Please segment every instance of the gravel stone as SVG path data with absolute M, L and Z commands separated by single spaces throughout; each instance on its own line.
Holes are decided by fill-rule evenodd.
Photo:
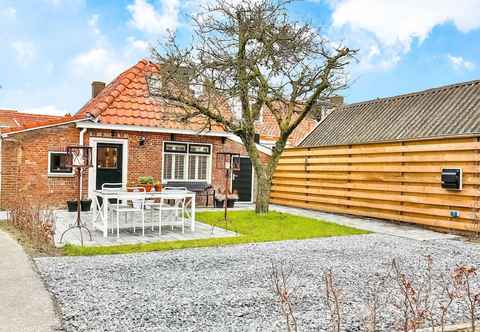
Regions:
M 380 234 L 363 235 L 209 248 L 110 256 L 37 258 L 36 263 L 51 292 L 61 307 L 65 331 L 203 331 L 274 331 L 286 329 L 273 293 L 269 276 L 273 261 L 292 270 L 290 284 L 297 289 L 295 301 L 295 313 L 301 331 L 328 330 L 329 324 L 324 297 L 323 273 L 329 269 L 334 272 L 335 282 L 342 290 L 345 316 L 349 322 L 344 327 L 346 331 L 360 331 L 366 310 L 366 300 L 373 287 L 368 281 L 374 273 L 389 271 L 392 258 L 398 258 L 407 274 L 422 278 L 427 254 L 434 259 L 434 278 L 439 281 L 441 273 L 447 273 L 458 264 L 480 265 L 480 247 L 457 240 L 418 241 Z M 466 308 L 459 303 L 453 306 L 449 321 L 454 322 L 466 321 Z M 393 329 L 394 315 L 381 316 L 382 330 Z M 389 291 L 388 297 L 396 299 L 398 292 Z

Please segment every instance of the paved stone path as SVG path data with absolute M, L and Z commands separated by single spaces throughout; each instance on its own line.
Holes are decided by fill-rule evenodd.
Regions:
M 54 331 L 60 329 L 60 322 L 55 312 L 53 302 L 42 281 L 33 268 L 33 263 L 18 244 L 4 232 L 0 231 L 0 331 L 20 331 L 24 332 L 31 331 L 39 332 L 48 331 Z
M 275 205 L 270 205 L 271 210 L 324 220 L 330 222 L 359 229 L 367 230 L 371 232 L 422 241 L 453 239 L 458 238 L 458 236 L 450 234 L 437 232 L 423 228 L 419 226 L 406 223 L 399 223 L 386 221 L 370 218 L 364 218 L 352 216 L 335 214 L 297 208 Z

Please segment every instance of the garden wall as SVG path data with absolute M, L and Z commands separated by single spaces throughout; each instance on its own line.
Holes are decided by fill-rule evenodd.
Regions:
M 427 226 L 463 230 L 477 230 L 480 178 L 480 139 L 476 137 L 396 142 L 391 143 L 301 148 L 292 148 L 284 151 L 274 176 L 271 197 L 272 203 L 323 211 L 363 216 L 421 224 Z M 463 191 L 447 191 L 441 187 L 441 168 L 458 168 L 463 169 Z M 461 215 L 457 218 L 451 218 L 451 211 L 459 211 Z

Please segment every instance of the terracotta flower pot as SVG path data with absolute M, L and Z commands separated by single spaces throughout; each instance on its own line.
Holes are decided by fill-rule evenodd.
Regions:
M 161 184 L 157 184 L 153 187 L 155 187 L 155 191 L 158 192 L 160 192 L 162 188 L 161 189 Z
M 146 184 L 145 187 L 145 191 L 147 192 L 151 192 L 151 191 L 153 187 L 154 186 L 150 184 Z

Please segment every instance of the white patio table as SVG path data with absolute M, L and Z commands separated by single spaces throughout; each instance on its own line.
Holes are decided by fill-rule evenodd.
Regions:
M 94 193 L 92 216 L 92 223 L 95 229 L 102 231 L 105 238 L 108 234 L 108 214 L 110 201 L 111 199 L 122 200 L 122 196 L 128 196 L 128 191 L 103 192 L 97 189 Z M 169 191 L 153 192 L 145 192 L 145 199 L 158 199 L 167 200 L 171 197 L 177 197 L 182 194 L 187 200 L 186 208 L 190 204 L 191 229 L 193 233 L 195 230 L 195 193 L 190 191 L 180 190 L 167 190 Z M 100 198 L 102 199 L 103 205 L 100 204 Z

